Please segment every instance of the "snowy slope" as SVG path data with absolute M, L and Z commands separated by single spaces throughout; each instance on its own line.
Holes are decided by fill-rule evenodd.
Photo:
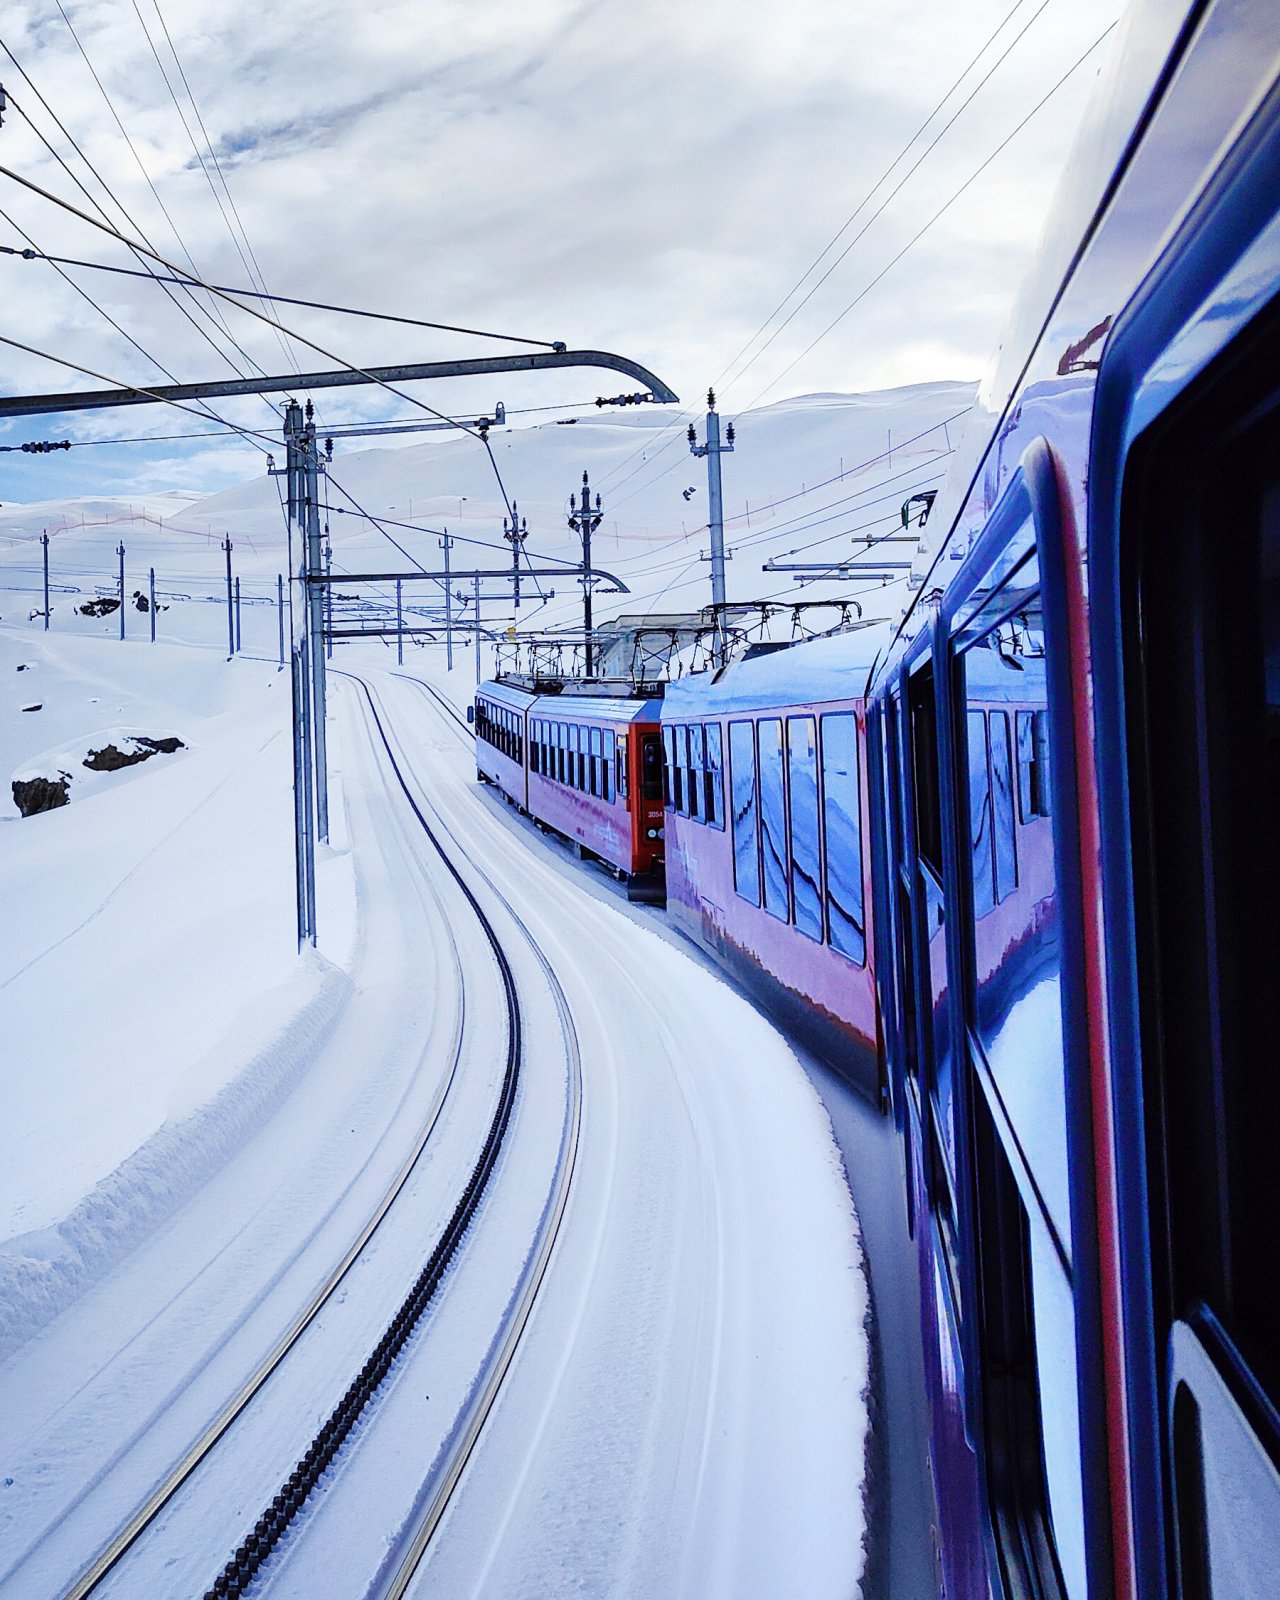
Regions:
M 904 590 L 853 579 L 798 588 L 791 576 L 760 571 L 771 556 L 838 561 L 866 548 L 853 542 L 901 532 L 897 510 L 910 493 L 940 484 L 974 390 L 968 383 L 935 383 L 865 395 L 817 395 L 781 402 L 737 418 L 737 448 L 723 459 L 729 598 L 856 596 L 869 607 L 897 613 Z M 704 438 L 704 416 L 654 408 L 497 430 L 490 436 L 501 484 L 528 524 L 527 554 L 570 563 L 581 558 L 577 539 L 565 525 L 569 494 L 579 492 L 584 469 L 602 500 L 603 522 L 594 540 L 594 562 L 623 579 L 631 594 L 597 598 L 597 618 L 643 609 L 690 610 L 708 603 L 705 463 L 689 456 L 684 423 L 691 417 Z M 116 584 L 117 545 L 126 546 L 126 592 L 146 585 L 147 567 L 155 565 L 160 589 L 185 595 L 161 621 L 161 633 L 215 643 L 226 634 L 217 610 L 226 572 L 221 542 L 230 535 L 245 598 L 271 599 L 276 573 L 287 570 L 279 480 L 264 474 L 242 485 L 202 499 L 160 494 L 141 501 L 72 500 L 0 507 L 0 615 L 27 614 L 40 587 L 39 536 L 48 529 L 53 578 L 91 593 Z M 452 567 L 508 565 L 511 548 L 502 541 L 505 501 L 485 452 L 474 439 L 452 432 L 337 441 L 327 490 L 335 572 L 438 567 L 442 557 L 433 529 L 453 534 Z M 509 584 L 492 580 L 484 585 L 483 617 L 496 625 L 542 628 L 580 621 L 580 590 L 573 580 L 541 580 L 557 597 L 543 604 L 526 578 L 521 611 L 513 611 Z M 263 609 L 245 622 L 247 647 L 274 651 L 273 619 Z M 54 627 L 85 625 L 70 615 L 74 597 L 54 595 Z M 915 546 L 909 542 L 874 548 L 873 558 L 908 560 Z M 357 512 L 387 520 L 382 534 Z M 440 589 L 425 584 L 419 592 L 440 601 Z

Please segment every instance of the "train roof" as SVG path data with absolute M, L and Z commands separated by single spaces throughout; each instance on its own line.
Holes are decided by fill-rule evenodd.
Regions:
M 870 667 L 891 636 L 891 624 L 883 623 L 863 629 L 845 631 L 734 662 L 720 671 L 699 673 L 668 683 L 665 698 L 665 721 L 725 712 L 859 699 L 866 694 Z
M 660 719 L 661 699 L 632 696 L 564 693 L 544 694 L 533 693 L 499 680 L 487 680 L 478 686 L 476 693 L 493 702 L 519 710 L 564 720 L 618 723 L 643 722 L 657 723 Z

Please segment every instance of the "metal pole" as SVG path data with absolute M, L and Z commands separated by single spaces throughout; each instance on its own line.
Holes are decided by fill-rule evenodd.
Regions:
M 452 671 L 453 667 L 452 612 L 452 596 L 449 571 L 449 552 L 453 541 L 445 530 L 442 542 L 444 553 L 446 630 L 446 653 L 447 671 Z
M 240 652 L 242 639 L 241 626 L 241 607 L 240 578 L 238 574 L 234 581 L 234 641 L 236 654 Z
M 593 625 L 593 591 L 594 575 L 591 562 L 591 535 L 602 523 L 601 500 L 597 493 L 594 512 L 591 506 L 588 472 L 583 471 L 582 510 L 578 510 L 576 496 L 571 494 L 571 512 L 567 520 L 570 527 L 580 534 L 583 549 L 582 572 L 584 615 L 584 675 L 590 679 L 594 674 Z
M 480 579 L 478 575 L 474 579 L 474 595 L 475 663 L 475 680 L 478 687 L 481 680 L 481 647 L 480 624 Z
M 226 556 L 226 583 L 228 626 L 228 661 L 234 656 L 235 646 L 232 564 L 232 543 L 228 533 L 222 547 Z
M 283 590 L 283 575 L 277 574 L 278 638 L 279 667 L 282 669 L 285 663 L 284 595 Z
M 402 608 L 402 580 L 396 580 L 396 614 L 397 636 L 397 666 L 403 666 L 403 631 Z
M 307 542 L 305 532 L 305 477 L 301 438 L 303 430 L 302 408 L 292 401 L 285 410 L 285 432 L 290 574 L 291 663 L 295 820 L 295 852 L 298 943 L 316 942 L 315 913 L 312 768 L 310 727 L 312 702 L 308 650 L 307 607 Z
M 722 486 L 720 456 L 734 450 L 734 431 L 732 423 L 728 427 L 726 440 L 722 443 L 719 417 L 715 409 L 714 391 L 709 389 L 705 444 L 698 446 L 695 428 L 690 424 L 688 435 L 691 452 L 695 457 L 704 456 L 707 460 L 711 577 L 713 618 L 713 653 L 716 665 L 722 665 L 725 658 L 725 610 L 726 600 Z
M 150 642 L 154 643 L 156 639 L 156 608 L 155 585 L 155 570 L 152 566 L 149 570 L 149 595 L 150 617 Z
M 303 440 L 303 459 L 305 468 L 306 558 L 307 617 L 313 702 L 313 727 L 316 834 L 322 843 L 328 840 L 326 714 L 326 673 L 323 641 L 324 587 L 311 581 L 323 573 L 319 495 L 319 460 L 312 405 L 308 400 Z
M 118 592 L 119 596 L 120 629 L 119 640 L 124 641 L 126 635 L 125 620 L 125 547 L 121 541 L 117 551 L 119 558 Z
M 42 533 L 43 563 L 44 613 L 44 630 L 48 632 L 50 625 L 49 572 L 49 538 L 46 530 Z
M 326 587 L 324 595 L 325 630 L 325 653 L 327 661 L 333 656 L 332 622 L 333 590 L 330 582 Z M 331 579 L 332 557 L 331 545 L 326 541 L 324 552 L 326 578 Z

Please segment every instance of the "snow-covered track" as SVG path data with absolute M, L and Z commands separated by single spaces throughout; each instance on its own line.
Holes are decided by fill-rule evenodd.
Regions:
M 179 1492 L 296 1347 L 307 1330 L 344 1284 L 417 1168 L 439 1123 L 462 1060 L 465 1025 L 465 988 L 462 963 L 455 943 L 450 941 L 449 955 L 460 998 L 450 1049 L 450 1065 L 435 1094 L 413 1144 L 374 1208 L 335 1266 L 281 1334 L 278 1340 L 191 1446 L 66 1591 L 63 1600 L 87 1600 Z
M 356 678 L 396 779 L 428 839 L 473 910 L 485 934 L 499 970 L 507 1017 L 507 1053 L 497 1103 L 480 1151 L 461 1195 L 426 1264 L 362 1367 L 289 1476 L 205 1594 L 207 1600 L 245 1594 L 381 1386 L 433 1300 L 481 1204 L 500 1153 L 515 1102 L 523 1053 L 520 999 L 510 958 L 494 925 L 441 839 L 451 831 L 435 809 L 430 820 L 407 780 L 369 685 Z M 553 1182 L 522 1277 L 485 1364 L 452 1431 L 449 1447 L 435 1465 L 393 1559 L 384 1565 L 380 1594 L 394 1598 L 404 1594 L 435 1532 L 498 1395 L 532 1311 L 555 1244 L 568 1197 L 576 1156 L 581 1114 L 581 1068 L 574 1025 L 563 990 L 532 935 L 490 878 L 479 874 L 521 930 L 551 987 L 566 1042 L 570 1101 Z
M 490 1346 L 489 1358 L 474 1387 L 466 1409 L 455 1426 L 452 1446 L 420 1498 L 411 1526 L 404 1532 L 394 1558 L 383 1566 L 382 1581 L 369 1592 L 380 1600 L 398 1600 L 405 1594 L 443 1516 L 501 1390 L 534 1307 L 561 1228 L 575 1170 L 582 1118 L 582 1066 L 577 1031 L 563 986 L 536 937 L 488 872 L 478 867 L 479 874 L 521 932 L 553 995 L 566 1047 L 568 1102 L 554 1176 L 535 1240 L 518 1287 L 509 1304 L 504 1327 Z M 409 680 L 429 693 L 467 739 L 472 737 L 471 730 L 444 696 L 417 678 Z M 459 853 L 466 853 L 444 816 L 424 795 L 439 831 L 448 835 Z M 379 717 L 379 728 L 402 786 L 409 792 Z M 373 708 L 370 686 L 359 680 Z

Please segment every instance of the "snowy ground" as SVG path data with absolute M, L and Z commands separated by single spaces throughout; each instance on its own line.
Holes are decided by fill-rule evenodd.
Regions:
M 69 806 L 0 823 L 0 1037 L 5 1038 L 0 1199 L 0 1595 L 61 1594 L 84 1562 L 196 1438 L 331 1272 L 423 1139 L 427 1147 L 371 1242 L 275 1375 L 104 1591 L 200 1592 L 275 1490 L 401 1297 L 470 1162 L 503 1051 L 491 956 L 386 769 L 354 685 L 334 686 L 334 846 L 320 860 L 320 953 L 294 952 L 286 686 L 265 620 L 259 659 L 223 660 L 214 606 L 169 613 L 197 620 L 183 644 L 114 639 L 115 619 L 0 626 L 0 776 L 72 756 L 108 729 L 179 735 L 185 749 L 73 787 Z M 365 1592 L 468 1392 L 543 1205 L 565 1108 L 566 1063 L 548 990 L 517 913 L 564 985 L 580 1041 L 584 1078 L 582 1140 L 561 1235 L 519 1354 L 430 1554 L 419 1590 L 458 1594 L 851 1595 L 861 1569 L 866 1307 L 855 1222 L 824 1114 L 783 1040 L 708 972 L 593 893 L 562 855 L 538 847 L 475 783 L 466 741 L 419 689 L 384 672 L 383 650 L 366 667 L 422 805 L 434 813 L 511 949 L 534 1044 L 509 1152 L 443 1297 L 263 1582 L 276 1593 Z

